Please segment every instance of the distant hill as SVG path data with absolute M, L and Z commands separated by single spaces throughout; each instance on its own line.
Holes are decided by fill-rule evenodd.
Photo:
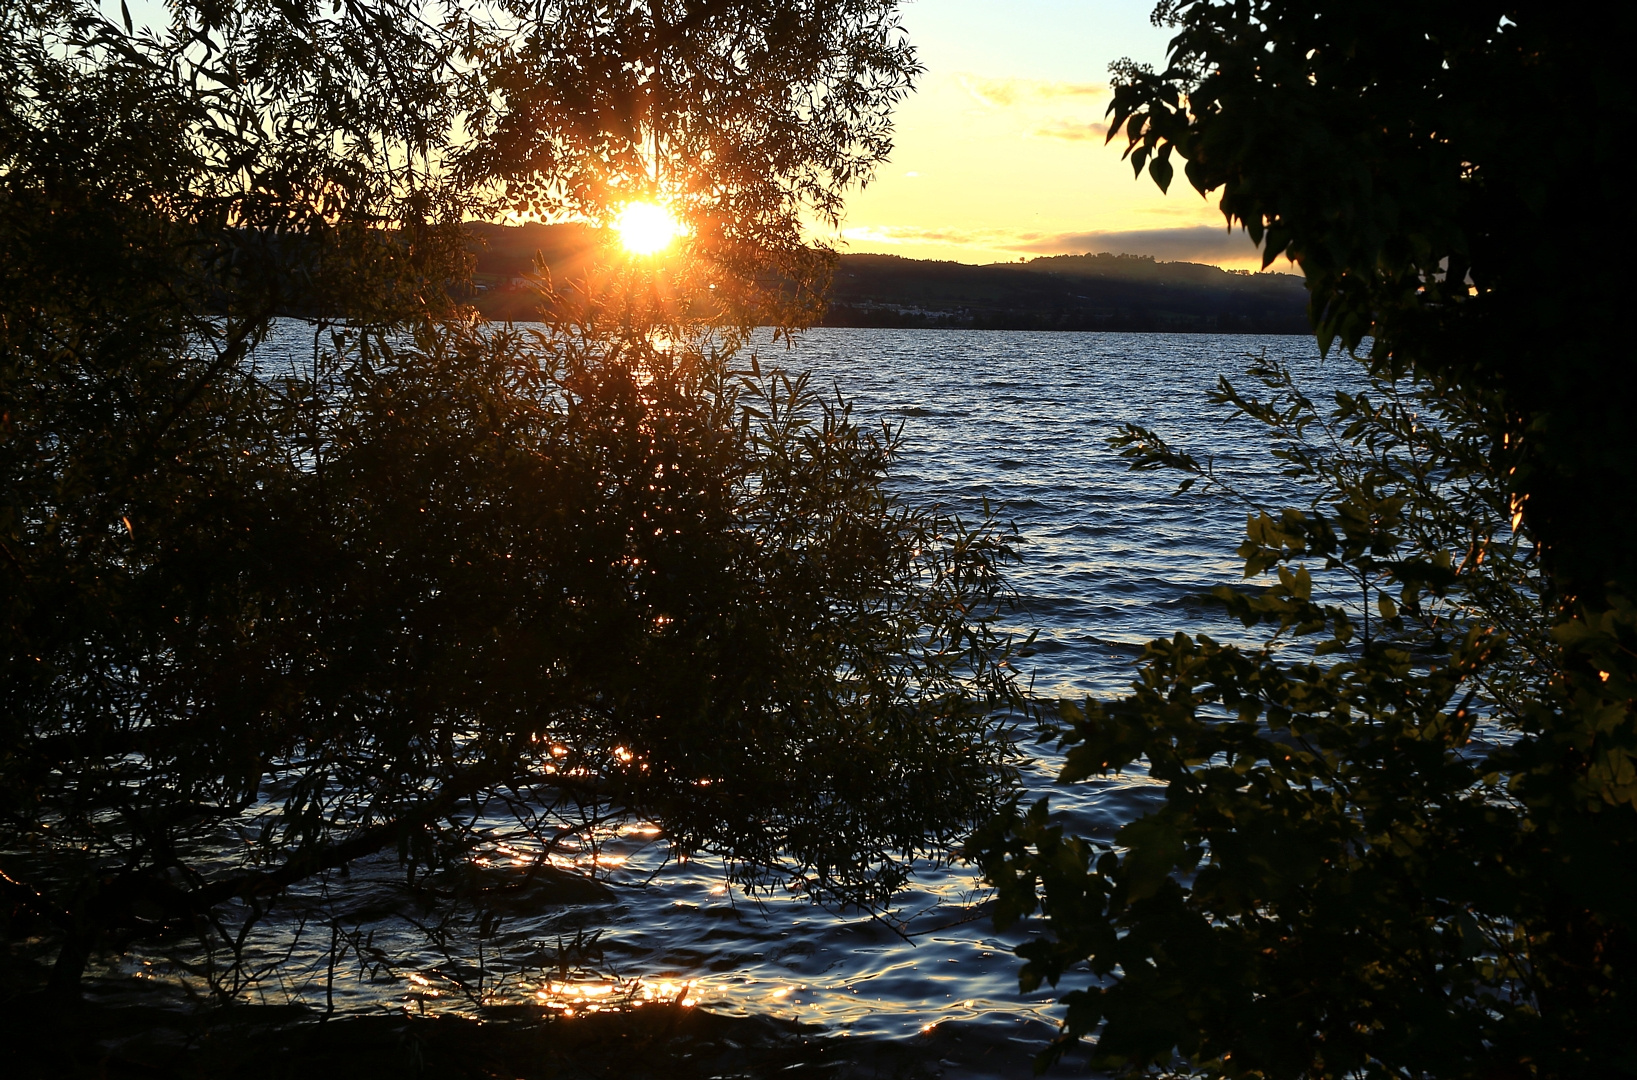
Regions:
M 1309 334 L 1305 310 L 1307 294 L 1301 277 L 1275 273 L 1252 274 L 1206 265 L 1107 253 L 1042 257 L 1025 262 L 977 266 L 883 255 L 851 254 L 840 256 L 824 326 L 870 327 L 1219 332 Z M 472 224 L 477 306 L 490 318 L 526 320 L 537 316 L 539 299 L 525 281 L 534 273 L 538 251 L 555 281 L 571 278 L 588 266 L 599 240 L 594 228 L 572 224 L 507 226 Z
M 1025 262 L 979 266 L 878 255 L 843 255 L 838 266 L 825 326 L 1270 333 L 1310 333 L 1306 312 L 1307 293 L 1301 277 L 1274 273 L 1252 274 L 1192 263 L 1159 262 L 1150 257 L 1104 254 L 1042 257 Z
M 473 279 L 476 294 L 471 300 L 484 315 L 492 319 L 530 320 L 539 317 L 539 295 L 525 283 L 536 273 L 535 256 L 540 253 L 553 280 L 563 281 L 586 269 L 598 243 L 597 231 L 587 225 L 530 223 L 517 227 L 471 222 L 466 227 L 472 239 L 470 246 L 476 257 Z

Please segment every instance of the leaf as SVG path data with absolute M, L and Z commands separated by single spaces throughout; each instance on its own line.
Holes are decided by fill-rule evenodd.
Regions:
M 1162 192 L 1167 192 L 1174 173 L 1174 168 L 1165 156 L 1156 156 L 1149 166 L 1149 174 Z
M 1144 899 L 1155 894 L 1168 877 L 1172 869 L 1185 857 L 1187 849 L 1181 825 L 1171 814 L 1162 811 L 1129 823 L 1118 831 L 1117 841 L 1129 849 L 1121 863 L 1121 881 L 1125 888 L 1128 901 Z

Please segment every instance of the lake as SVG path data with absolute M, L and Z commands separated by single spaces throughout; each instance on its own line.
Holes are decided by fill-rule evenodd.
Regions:
M 804 371 L 853 402 L 858 417 L 902 427 L 903 451 L 892 484 L 901 498 L 977 516 L 985 502 L 1021 532 L 1023 560 L 1010 575 L 1018 600 L 1013 629 L 1040 632 L 1027 672 L 1039 697 L 1118 694 L 1146 640 L 1182 629 L 1237 635 L 1195 597 L 1215 583 L 1239 579 L 1244 507 L 1191 494 L 1175 496 L 1175 475 L 1130 472 L 1106 443 L 1122 421 L 1149 425 L 1255 488 L 1277 489 L 1277 478 L 1257 431 L 1206 400 L 1220 373 L 1237 377 L 1256 354 L 1283 358 L 1308 379 L 1311 397 L 1349 371 L 1344 360 L 1321 361 L 1311 337 L 820 329 L 800 335 L 793 347 L 760 340 L 761 361 Z M 1030 1059 L 1056 1028 L 1052 991 L 1020 995 L 1012 951 L 1030 928 L 998 936 L 985 915 L 981 884 L 960 864 L 925 870 L 901 898 L 891 921 L 841 917 L 792 898 L 749 900 L 724 887 L 719 866 L 703 860 L 676 866 L 653 829 L 626 824 L 584 849 L 607 871 L 612 898 L 511 915 L 492 946 L 559 956 L 561 971 L 484 973 L 500 998 L 583 1012 L 624 998 L 683 1000 L 707 1010 L 795 1019 L 838 1039 L 913 1041 L 944 1077 L 1028 1076 Z M 450 962 L 415 935 L 384 926 L 374 942 L 399 959 L 394 966 L 342 971 L 333 984 L 334 1006 L 341 1011 L 471 1011 L 467 999 L 449 979 Z M 1162 789 L 1139 774 L 1054 790 L 1050 746 L 1034 744 L 1038 765 L 1028 778 L 1082 834 L 1106 838 L 1161 797 Z M 330 938 L 274 923 L 258 948 L 290 958 L 280 978 L 249 987 L 250 1000 L 322 1002 Z M 263 347 L 300 348 L 311 332 L 291 322 Z

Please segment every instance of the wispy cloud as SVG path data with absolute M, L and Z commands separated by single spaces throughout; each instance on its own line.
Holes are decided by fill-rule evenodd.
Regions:
M 1202 212 L 1207 216 L 1217 220 L 1222 220 L 1216 209 L 1203 201 L 1188 201 L 1133 207 L 1132 212 L 1148 217 L 1175 218 L 1186 218 L 1200 224 Z
M 842 230 L 841 239 L 850 244 L 883 245 L 900 245 L 933 244 L 951 246 L 968 246 L 982 248 L 1011 247 L 1014 241 L 1021 239 L 1018 234 L 1003 230 L 985 229 L 931 228 L 907 226 L 861 226 Z M 1028 234 L 1030 239 L 1038 238 L 1039 234 Z
M 1154 257 L 1161 261 L 1179 261 L 1250 267 L 1259 265 L 1259 252 L 1243 231 L 1203 225 L 1131 230 L 1058 233 L 996 229 L 933 228 L 909 226 L 871 225 L 845 229 L 841 235 L 844 250 L 899 248 L 908 256 L 918 256 L 918 246 L 967 249 L 973 259 L 991 259 L 1009 252 L 1038 255 L 1113 253 Z
M 997 107 L 1004 107 L 1060 101 L 1066 99 L 1092 100 L 1107 94 L 1109 88 L 1103 83 L 1075 83 L 1017 78 L 985 78 L 969 75 L 959 75 L 959 81 L 968 93 L 985 104 Z
M 1021 238 L 1009 247 L 1019 251 L 1040 254 L 1075 254 L 1107 252 L 1117 254 L 1145 255 L 1168 261 L 1189 261 L 1213 263 L 1247 261 L 1255 256 L 1256 248 L 1244 231 L 1205 226 L 1074 233 L 1066 233 L 1026 240 Z
M 1057 120 L 1038 128 L 1034 131 L 1035 136 L 1073 141 L 1085 141 L 1094 140 L 1100 142 L 1105 141 L 1108 133 L 1108 124 L 1100 122 L 1087 123 L 1064 120 Z

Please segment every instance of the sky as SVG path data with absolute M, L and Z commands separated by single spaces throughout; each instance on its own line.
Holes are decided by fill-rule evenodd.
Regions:
M 1260 257 L 1242 231 L 1229 233 L 1213 199 L 1202 199 L 1179 173 L 1167 196 L 1146 175 L 1136 180 L 1117 143 L 1104 145 L 1109 63 L 1125 56 L 1163 67 L 1170 30 L 1150 24 L 1151 0 L 907 0 L 903 22 L 926 70 L 915 93 L 897 108 L 895 150 L 870 186 L 849 196 L 842 231 L 825 237 L 842 252 L 870 252 L 972 263 L 1000 262 L 1051 254 L 1107 251 L 1249 269 L 1260 269 Z M 1275 269 L 1292 270 L 1282 259 Z
M 841 232 L 818 234 L 836 249 L 981 264 L 1047 255 L 1106 251 L 1259 270 L 1260 257 L 1242 231 L 1229 232 L 1213 199 L 1202 199 L 1179 173 L 1168 196 L 1146 176 L 1136 180 L 1117 143 L 1104 144 L 1109 63 L 1125 57 L 1163 67 L 1170 30 L 1150 24 L 1151 0 L 904 0 L 902 20 L 926 70 L 915 92 L 897 107 L 895 152 L 866 189 L 850 193 Z M 163 0 L 128 0 L 137 22 L 163 24 Z M 119 0 L 101 0 L 108 17 L 119 18 Z M 1295 268 L 1281 259 L 1273 269 L 1289 272 Z

